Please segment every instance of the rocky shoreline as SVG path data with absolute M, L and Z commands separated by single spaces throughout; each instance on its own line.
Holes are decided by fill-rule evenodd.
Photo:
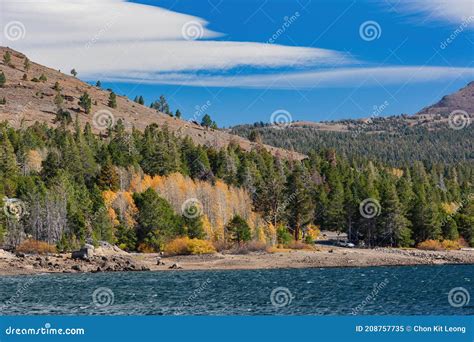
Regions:
M 354 249 L 334 247 L 320 247 L 316 250 L 297 250 L 271 253 L 263 252 L 254 252 L 246 254 L 226 254 L 218 253 L 211 255 L 179 256 L 168 257 L 157 254 L 126 253 L 114 246 L 103 246 L 95 249 L 93 254 L 82 257 L 74 256 L 70 253 L 62 254 L 52 254 L 47 256 L 16 254 L 0 250 L 0 275 L 11 275 L 53 273 L 78 273 L 117 272 L 187 270 L 222 270 L 292 268 L 341 267 L 400 266 L 458 264 L 474 264 L 474 250 L 458 251 L 430 251 L 411 249 L 378 248 L 374 249 Z
M 52 273 L 73 273 L 92 272 L 90 273 L 103 272 L 134 271 L 149 271 L 149 268 L 132 257 L 127 255 L 97 255 L 82 259 L 76 259 L 72 258 L 70 253 L 66 254 L 53 254 L 45 256 L 36 255 L 14 254 L 6 252 L 0 252 L 0 274 L 6 275 L 23 274 Z

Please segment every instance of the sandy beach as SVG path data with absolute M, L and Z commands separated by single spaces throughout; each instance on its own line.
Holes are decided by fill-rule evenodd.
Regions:
M 459 264 L 474 264 L 474 251 L 470 250 L 452 251 L 428 251 L 413 249 L 396 249 L 388 248 L 366 249 L 331 247 L 324 246 L 313 250 L 294 250 L 270 253 L 266 252 L 254 252 L 246 254 L 222 254 L 162 257 L 159 266 L 157 260 L 161 257 L 157 254 L 115 253 L 111 251 L 101 251 L 88 260 L 73 260 L 70 254 L 58 254 L 45 256 L 29 255 L 16 255 L 4 251 L 0 251 L 0 275 L 10 275 L 52 273 L 112 272 L 123 271 L 162 271 L 185 270 L 233 270 L 256 269 L 293 268 L 349 267 L 424 265 Z

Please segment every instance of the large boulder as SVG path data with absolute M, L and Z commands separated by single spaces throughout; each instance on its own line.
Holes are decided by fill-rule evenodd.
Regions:
M 80 250 L 72 252 L 72 257 L 73 259 L 77 259 L 86 260 L 92 258 L 94 254 L 94 246 L 93 246 L 89 244 L 85 244 Z

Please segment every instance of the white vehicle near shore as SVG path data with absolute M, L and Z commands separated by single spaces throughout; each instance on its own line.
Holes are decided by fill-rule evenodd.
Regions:
M 338 241 L 336 244 L 337 246 L 349 248 L 354 248 L 355 246 L 356 245 L 352 243 L 347 241 Z

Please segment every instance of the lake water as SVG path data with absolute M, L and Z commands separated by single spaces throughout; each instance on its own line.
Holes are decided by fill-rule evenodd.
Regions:
M 442 266 L 347 268 L 217 271 L 189 271 L 81 274 L 49 274 L 30 276 L 18 276 L 0 277 L 0 309 L 2 315 L 28 314 L 35 315 L 279 315 L 474 315 L 474 297 L 467 303 L 470 296 L 474 296 L 474 265 L 448 265 Z

